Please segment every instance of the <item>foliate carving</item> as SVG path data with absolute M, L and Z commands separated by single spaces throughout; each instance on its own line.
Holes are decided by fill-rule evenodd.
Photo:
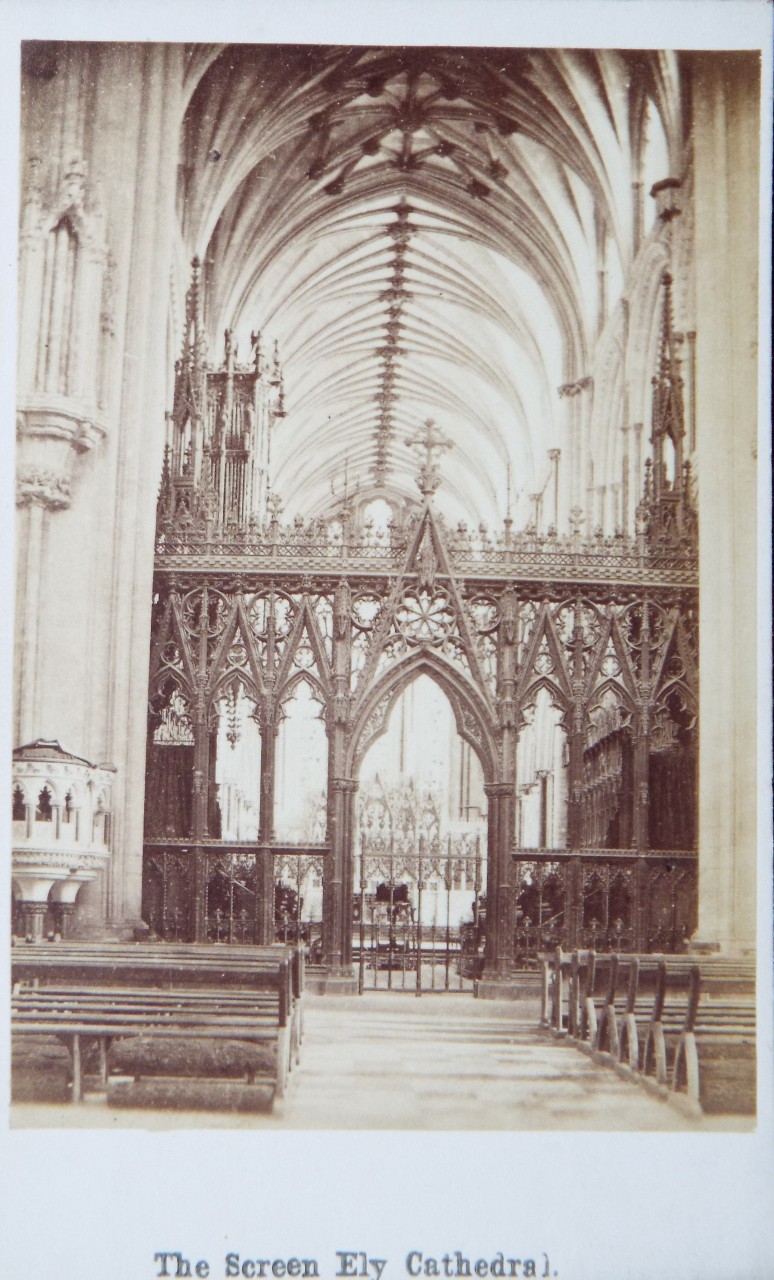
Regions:
M 101 870 L 104 866 L 109 856 L 109 851 L 99 854 L 74 852 L 71 848 L 66 854 L 49 852 L 42 852 L 30 847 L 29 849 L 14 850 L 13 861 L 14 869 L 43 866 L 54 868 L 62 868 L 63 862 L 67 862 L 67 871 Z M 45 911 L 49 904 L 42 904 Z
M 167 705 L 160 710 L 160 721 L 153 735 L 153 741 L 155 745 L 183 746 L 194 746 L 193 730 L 186 702 L 179 689 L 175 687 Z
M 17 473 L 16 490 L 16 506 L 40 505 L 50 510 L 64 509 L 70 505 L 71 497 L 71 482 L 70 477 L 49 469 L 30 466 L 20 468 Z

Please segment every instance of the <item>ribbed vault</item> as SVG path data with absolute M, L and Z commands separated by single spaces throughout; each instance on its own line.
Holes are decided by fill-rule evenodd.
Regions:
M 187 69 L 190 98 L 183 131 L 179 211 L 185 252 L 201 254 L 206 267 L 206 320 L 210 336 L 232 327 L 244 352 L 253 329 L 278 343 L 284 373 L 287 415 L 274 427 L 271 482 L 289 510 L 314 515 L 330 510 L 345 483 L 399 501 L 416 499 L 414 456 L 404 442 L 423 420 L 433 417 L 456 446 L 444 459 L 439 506 L 455 519 L 490 520 L 504 516 L 509 488 L 518 521 L 548 479 L 548 449 L 567 448 L 568 419 L 556 388 L 586 374 L 599 334 L 617 300 L 643 234 L 642 185 L 649 170 L 648 145 L 660 147 L 666 164 L 679 164 L 682 126 L 676 64 L 671 55 L 552 51 L 228 46 L 200 50 Z

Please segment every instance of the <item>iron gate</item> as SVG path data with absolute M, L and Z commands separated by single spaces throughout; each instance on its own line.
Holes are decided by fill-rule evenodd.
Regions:
M 359 991 L 382 990 L 446 992 L 474 990 L 483 968 L 485 900 L 482 894 L 486 867 L 478 834 L 429 842 L 420 837 L 416 853 L 374 847 L 376 842 L 363 835 L 356 861 L 356 894 L 353 906 L 353 957 L 357 966 Z

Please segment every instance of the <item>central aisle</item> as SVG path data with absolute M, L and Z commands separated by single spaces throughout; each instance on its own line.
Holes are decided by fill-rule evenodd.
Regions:
M 574 1047 L 539 1032 L 537 1002 L 478 1000 L 465 994 L 413 996 L 386 992 L 349 998 L 307 997 L 301 1066 L 292 1078 L 286 1099 L 276 1105 L 269 1126 L 306 1129 L 511 1130 L 569 1129 L 694 1131 L 708 1124 L 691 1120 L 608 1069 L 599 1067 Z

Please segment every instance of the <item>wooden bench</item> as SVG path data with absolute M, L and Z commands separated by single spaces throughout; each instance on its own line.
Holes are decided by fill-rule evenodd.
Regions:
M 238 1109 L 265 1109 L 275 1094 L 283 1094 L 287 1069 L 286 1024 L 282 1026 L 278 993 L 235 994 L 230 988 L 205 1001 L 189 990 L 159 993 L 121 988 L 94 990 L 54 988 L 21 989 L 12 996 L 12 1028 L 14 1036 L 54 1036 L 68 1045 L 72 1062 L 72 1102 L 82 1101 L 85 1075 L 84 1046 L 96 1044 L 99 1054 L 99 1087 L 110 1089 L 110 1063 L 125 1075 L 152 1076 L 168 1096 L 172 1085 L 181 1083 L 181 1066 L 188 1098 L 192 1097 L 192 1076 L 201 1086 L 206 1075 L 208 1095 L 213 1095 L 212 1085 L 226 1077 L 232 1098 L 240 1094 L 233 1079 L 236 1075 L 246 1087 Z M 176 1062 L 179 1074 L 173 1076 L 160 1060 L 165 1054 Z
M 655 1089 L 661 1097 L 685 1095 L 698 1111 L 749 1115 L 755 1111 L 755 964 L 753 959 L 712 956 L 633 954 L 598 954 L 592 951 L 577 951 L 569 955 L 558 950 L 553 956 L 542 956 L 543 974 L 542 1024 L 557 1034 L 565 1034 L 595 1058 Z
M 756 1110 L 756 1003 L 754 981 L 745 991 L 729 993 L 722 977 L 718 983 L 712 969 L 707 973 L 697 966 L 691 973 L 687 1013 L 676 1044 L 670 1083 L 672 1093 L 686 1097 L 693 1106 L 707 1114 L 731 1114 L 754 1115 Z
M 100 1085 L 107 1088 L 111 1053 L 119 1058 L 126 1049 L 140 1076 L 145 1052 L 145 1074 L 165 1075 L 154 1063 L 161 1051 L 170 1052 L 170 1043 L 177 1042 L 178 1051 L 195 1041 L 199 1059 L 212 1043 L 233 1047 L 230 1056 L 210 1052 L 210 1058 L 220 1056 L 219 1074 L 234 1075 L 234 1061 L 246 1084 L 254 1084 L 257 1076 L 281 1095 L 287 1073 L 287 1025 L 280 1016 L 281 1002 L 277 992 L 211 992 L 209 997 L 190 991 L 160 992 L 119 988 L 37 988 L 19 988 L 12 998 L 12 1021 L 14 1036 L 55 1036 L 68 1043 L 73 1063 L 72 1101 L 82 1099 L 84 1068 L 81 1042 L 98 1043 L 100 1056 Z M 261 1052 L 244 1051 L 244 1046 L 261 1046 Z
M 245 1044 L 272 1043 L 274 1086 L 279 1097 L 284 1092 L 287 1073 L 299 1056 L 302 1030 L 303 955 L 284 947 L 165 944 L 113 944 L 55 943 L 14 949 L 12 968 L 14 987 L 13 1032 L 21 1036 L 51 1034 L 67 1041 L 73 1061 L 73 1101 L 82 1096 L 82 1037 L 99 1046 L 100 1074 L 117 1105 L 126 1105 L 130 1097 L 136 1105 L 147 1105 L 149 1093 L 161 1099 L 181 1096 L 189 1100 L 182 1105 L 197 1105 L 195 1082 L 148 1082 L 141 1088 L 113 1088 L 107 1077 L 108 1046 L 131 1037 L 155 1041 L 144 1058 L 149 1062 L 159 1057 L 159 1041 L 189 1040 L 202 1062 L 209 1058 L 205 1042 L 239 1041 Z M 243 1097 L 231 1079 L 219 1089 L 213 1080 L 199 1095 L 209 1100 L 222 1096 L 229 1107 L 253 1109 L 253 1103 L 260 1104 L 257 1091 Z M 166 1058 L 176 1057 L 167 1043 Z
M 645 1070 L 658 1076 L 662 1084 L 669 1074 L 666 1063 L 674 1054 L 661 1051 L 667 1047 L 673 1051 L 684 1023 L 687 1007 L 690 976 L 697 963 L 696 956 L 616 953 L 574 952 L 570 959 L 567 1023 L 570 1036 L 589 1047 L 603 1060 L 620 1063 L 634 1071 Z M 754 966 L 752 961 L 705 956 L 700 963 L 701 971 L 715 995 L 725 995 L 730 999 L 754 990 Z M 654 1065 L 655 1059 L 660 1064 L 656 1072 Z
M 223 944 L 71 943 L 67 942 L 15 948 L 12 957 L 12 980 L 42 984 L 65 982 L 71 985 L 112 982 L 128 985 L 178 988 L 193 985 L 199 988 L 243 985 L 252 989 L 284 989 L 292 1038 L 297 1049 L 301 1034 L 301 998 L 303 990 L 303 955 L 299 950 L 277 945 L 262 947 Z

